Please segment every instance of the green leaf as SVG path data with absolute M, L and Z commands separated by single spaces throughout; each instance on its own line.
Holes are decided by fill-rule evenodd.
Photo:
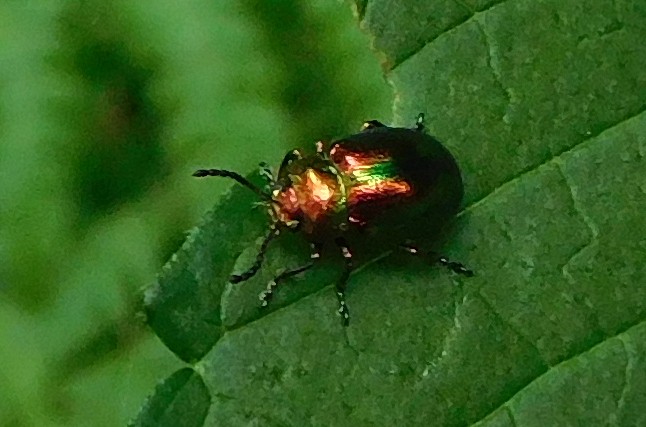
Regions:
M 221 299 L 236 258 L 244 248 L 249 246 L 257 236 L 263 234 L 266 223 L 259 212 L 250 210 L 256 196 L 247 189 L 234 188 L 198 228 L 191 231 L 184 245 L 172 258 L 161 273 L 157 283 L 146 291 L 145 306 L 148 322 L 165 344 L 181 358 L 190 362 L 199 360 L 208 352 L 224 332 L 221 319 Z
M 202 425 L 209 409 L 211 398 L 208 390 L 199 374 L 189 368 L 183 368 L 172 375 L 156 387 L 154 394 L 150 397 L 135 420 L 130 423 L 131 427 L 162 426 L 174 427 L 183 426 L 188 427 Z
M 227 285 L 228 275 L 251 264 L 256 250 L 248 245 L 262 234 L 262 214 L 250 211 L 251 196 L 236 188 L 215 208 L 161 275 L 149 301 L 148 312 L 157 333 L 182 359 L 196 360 L 214 400 L 205 425 L 428 425 L 429 419 L 436 425 L 565 425 L 587 420 L 587 424 L 636 425 L 644 422 L 642 408 L 646 403 L 644 336 L 646 332 L 646 239 L 642 220 L 646 205 L 646 55 L 641 47 L 646 28 L 646 8 L 636 3 L 573 0 L 482 2 L 374 2 L 356 2 L 365 26 L 384 56 L 387 72 L 396 90 L 395 113 L 398 124 L 410 124 L 417 113 L 426 111 L 430 129 L 455 155 L 462 168 L 466 190 L 465 207 L 443 252 L 475 269 L 476 277 L 467 280 L 414 260 L 365 256 L 370 263 L 351 277 L 347 299 L 353 318 L 347 330 L 339 327 L 334 292 L 328 287 L 339 270 L 335 260 L 281 287 L 276 302 L 268 312 L 259 312 L 257 294 L 278 268 L 295 266 L 307 259 L 306 245 L 294 235 L 273 245 L 261 275 L 238 286 Z

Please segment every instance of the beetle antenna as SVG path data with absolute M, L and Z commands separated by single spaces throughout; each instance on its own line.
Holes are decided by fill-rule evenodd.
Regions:
M 235 172 L 225 170 L 215 169 L 200 169 L 193 173 L 193 176 L 198 177 L 205 177 L 209 176 L 224 177 L 233 179 L 242 185 L 251 190 L 257 194 L 263 199 L 273 203 L 275 202 L 270 195 L 266 193 L 239 174 Z

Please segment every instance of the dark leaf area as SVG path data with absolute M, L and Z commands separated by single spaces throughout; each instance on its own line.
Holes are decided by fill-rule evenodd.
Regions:
M 420 111 L 427 114 L 429 130 L 455 154 L 465 179 L 466 201 L 453 233 L 441 250 L 450 258 L 462 261 L 477 272 L 468 280 L 417 259 L 371 255 L 351 278 L 347 299 L 353 317 L 347 330 L 338 325 L 335 296 L 329 285 L 341 270 L 332 257 L 318 269 L 285 284 L 270 311 L 259 312 L 257 295 L 277 270 L 307 260 L 307 247 L 294 236 L 272 246 L 261 275 L 236 287 L 226 283 L 229 275 L 252 263 L 265 218 L 249 208 L 252 196 L 237 188 L 224 198 L 169 263 L 148 295 L 148 313 L 154 330 L 178 356 L 197 365 L 214 400 L 204 425 L 428 425 L 430 419 L 436 425 L 644 425 L 646 354 L 646 237 L 642 230 L 646 199 L 646 55 L 641 47 L 646 28 L 646 8 L 635 2 L 591 1 L 415 2 L 380 1 L 356 2 L 365 27 L 386 59 L 386 69 L 395 89 L 395 113 L 398 124 L 408 124 Z
M 182 427 L 201 426 L 208 412 L 211 399 L 207 388 L 199 375 L 190 368 L 183 368 L 175 373 L 158 385 L 153 396 L 146 402 L 140 415 L 128 425 L 134 427 Z

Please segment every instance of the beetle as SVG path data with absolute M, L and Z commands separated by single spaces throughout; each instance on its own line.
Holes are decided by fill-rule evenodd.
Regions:
M 201 169 L 193 173 L 195 177 L 213 176 L 230 178 L 255 192 L 267 207 L 272 222 L 252 266 L 244 272 L 230 277 L 230 283 L 241 283 L 253 277 L 261 268 L 269 243 L 284 231 L 301 232 L 311 244 L 310 261 L 303 265 L 288 269 L 277 275 L 260 295 L 261 305 L 266 306 L 280 283 L 311 268 L 320 257 L 322 246 L 332 243 L 339 249 L 344 259 L 344 269 L 336 284 L 336 293 L 343 326 L 348 326 L 350 317 L 345 298 L 346 283 L 353 268 L 353 254 L 349 243 L 356 239 L 378 239 L 386 233 L 391 237 L 405 234 L 401 230 L 425 227 L 439 228 L 457 214 L 463 195 L 463 184 L 459 168 L 453 156 L 437 139 L 425 133 L 424 115 L 420 113 L 413 128 L 389 127 L 376 120 L 365 121 L 360 132 L 327 144 L 316 142 L 316 152 L 306 155 L 296 148 L 286 154 L 275 177 L 266 165 L 261 165 L 261 172 L 267 184 L 263 190 L 238 173 L 219 169 Z M 460 263 L 451 261 L 438 255 L 434 260 L 457 273 L 472 277 L 473 272 Z M 418 254 L 418 249 L 407 240 L 396 245 L 411 254 Z

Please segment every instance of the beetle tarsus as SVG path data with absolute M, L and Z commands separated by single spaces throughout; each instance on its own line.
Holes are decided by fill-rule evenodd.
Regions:
M 436 262 L 444 266 L 454 272 L 463 275 L 467 277 L 474 277 L 474 272 L 466 267 L 461 263 L 448 260 L 445 256 L 438 256 Z
M 274 174 L 272 170 L 267 163 L 263 162 L 259 163 L 259 175 L 265 180 L 267 184 L 271 184 L 270 185 L 274 183 Z
M 281 273 L 268 283 L 266 289 L 260 293 L 259 298 L 261 302 L 261 307 L 267 307 L 269 302 L 273 297 L 274 292 L 279 284 L 292 277 L 308 270 L 313 267 L 314 263 L 310 262 L 303 265 L 292 269 L 286 270 Z
M 434 262 L 438 263 L 447 268 L 455 273 L 470 277 L 474 276 L 474 272 L 466 267 L 461 263 L 450 260 L 443 256 L 433 252 L 429 252 L 428 255 L 432 258 Z M 403 250 L 413 255 L 420 255 L 421 252 L 415 245 L 408 243 L 400 245 Z
M 417 117 L 415 125 L 415 129 L 420 132 L 424 132 L 425 128 L 424 121 L 425 117 L 424 113 L 419 113 Z
M 347 326 L 349 325 L 350 315 L 345 299 L 345 292 L 348 279 L 353 267 L 352 254 L 348 247 L 347 243 L 344 238 L 339 238 L 335 240 L 337 245 L 341 249 L 345 262 L 345 266 L 342 275 L 336 284 L 336 293 L 339 305 L 338 312 L 341 317 L 342 325 Z
M 376 120 L 369 120 L 364 122 L 361 128 L 361 132 L 366 131 L 371 129 L 378 128 L 386 127 L 384 124 Z

